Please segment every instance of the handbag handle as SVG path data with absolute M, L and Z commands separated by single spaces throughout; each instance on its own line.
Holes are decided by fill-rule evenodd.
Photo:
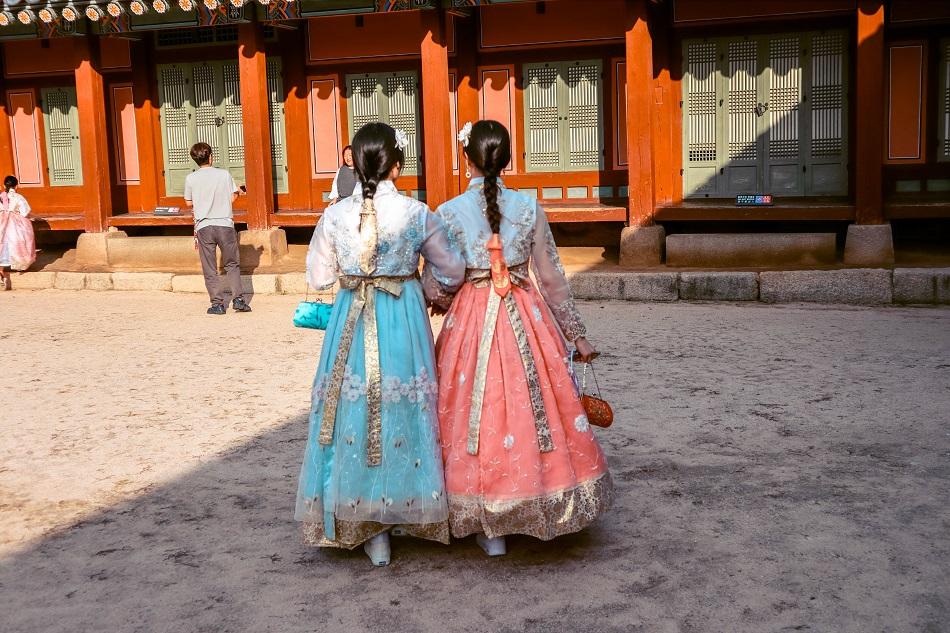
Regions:
M 589 363 L 584 363 L 584 370 L 582 376 L 582 384 L 581 389 L 584 393 L 586 389 L 586 379 L 588 368 L 590 368 L 591 374 L 593 376 L 596 394 L 599 399 L 601 396 L 601 391 L 596 377 L 596 373 L 591 362 L 587 362 Z

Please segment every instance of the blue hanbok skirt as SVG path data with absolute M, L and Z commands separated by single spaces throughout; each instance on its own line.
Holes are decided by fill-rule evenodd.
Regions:
M 367 455 L 368 420 L 366 359 L 364 355 L 364 316 L 359 316 L 349 350 L 339 349 L 346 319 L 357 290 L 338 291 L 328 326 L 313 387 L 308 436 L 297 494 L 295 518 L 304 523 L 305 540 L 313 545 L 352 548 L 394 526 L 401 526 L 408 534 L 447 543 L 449 536 L 437 412 L 437 375 L 435 370 L 433 337 L 420 283 L 414 279 L 404 282 L 399 298 L 381 291 L 374 293 L 381 382 L 381 463 L 369 466 Z M 345 372 L 338 402 L 332 442 L 326 446 L 318 443 L 332 367 L 339 353 L 346 355 Z

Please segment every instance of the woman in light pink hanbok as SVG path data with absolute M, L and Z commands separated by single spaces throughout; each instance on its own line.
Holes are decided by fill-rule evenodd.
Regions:
M 451 533 L 456 538 L 476 534 L 478 543 L 490 556 L 506 553 L 505 534 L 525 534 L 545 540 L 583 529 L 609 508 L 614 490 L 606 462 L 587 419 L 570 372 L 567 341 L 572 342 L 581 361 L 591 361 L 597 353 L 585 337 L 585 329 L 572 298 L 545 213 L 534 198 L 505 188 L 498 175 L 510 161 L 510 141 L 507 130 L 496 121 L 467 124 L 459 136 L 472 177 L 468 190 L 437 209 L 453 243 L 464 253 L 467 268 L 466 282 L 455 296 L 435 298 L 436 309 L 449 307 L 436 348 L 439 383 L 438 403 Z M 537 286 L 529 279 L 529 261 Z
M 25 271 L 34 263 L 36 255 L 34 233 L 29 216 L 31 209 L 26 199 L 15 190 L 19 182 L 12 174 L 4 179 L 4 189 L 0 193 L 0 278 L 4 290 L 11 290 L 10 270 Z

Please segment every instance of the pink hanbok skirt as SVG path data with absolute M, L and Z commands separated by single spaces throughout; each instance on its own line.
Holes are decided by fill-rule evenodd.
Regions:
M 4 211 L 0 211 L 0 266 L 9 267 L 14 270 L 21 271 L 27 270 L 34 262 L 36 258 L 35 239 L 31 221 L 18 213 Z
M 614 493 L 605 458 L 585 415 L 569 367 L 566 345 L 555 321 L 536 288 L 511 288 L 534 362 L 553 449 L 542 453 L 524 361 L 511 321 L 502 302 L 489 355 L 476 454 L 471 454 L 469 439 L 470 415 L 481 335 L 491 286 L 468 282 L 460 289 L 445 319 L 436 347 L 439 382 L 438 402 L 451 532 L 457 538 L 480 532 L 492 537 L 521 533 L 546 540 L 583 529 L 608 509 Z

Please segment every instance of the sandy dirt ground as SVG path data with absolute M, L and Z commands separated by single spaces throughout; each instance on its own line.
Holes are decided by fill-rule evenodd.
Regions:
M 619 418 L 612 429 L 599 431 L 619 490 L 615 508 L 592 529 L 548 543 L 514 537 L 506 558 L 487 559 L 470 538 L 449 546 L 395 539 L 392 566 L 373 569 L 361 553 L 307 549 L 291 519 L 298 468 L 305 441 L 309 391 L 322 334 L 290 326 L 295 297 L 257 296 L 252 315 L 205 316 L 205 298 L 194 294 L 43 291 L 0 294 L 0 354 L 4 376 L 0 402 L 0 631 L 22 633 L 397 631 L 401 633 L 490 632 L 946 632 L 950 625 L 950 310 L 703 304 L 583 304 L 593 339 L 604 351 L 598 377 Z

